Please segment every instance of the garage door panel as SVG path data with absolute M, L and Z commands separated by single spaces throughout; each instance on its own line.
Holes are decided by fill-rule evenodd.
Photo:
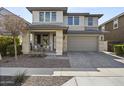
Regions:
M 90 37 L 85 36 L 87 37 L 83 36 L 68 36 L 68 51 L 97 51 L 97 37 L 93 36 L 94 37 L 88 36 Z

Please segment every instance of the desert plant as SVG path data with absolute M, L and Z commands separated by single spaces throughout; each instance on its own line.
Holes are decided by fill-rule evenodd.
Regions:
M 15 80 L 14 81 L 15 85 L 23 85 L 21 84 L 25 81 L 25 77 L 26 73 L 24 71 L 23 73 L 19 73 L 15 76 Z

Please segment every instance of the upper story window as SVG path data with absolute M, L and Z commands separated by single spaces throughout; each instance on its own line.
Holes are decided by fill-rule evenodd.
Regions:
M 50 22 L 50 12 L 46 12 L 45 15 L 45 22 Z
M 105 26 L 104 24 L 101 28 L 102 31 L 105 31 Z
M 69 16 L 68 19 L 68 25 L 73 25 L 73 16 Z
M 79 16 L 74 16 L 74 25 L 79 25 Z
M 56 22 L 56 12 L 40 12 L 39 15 L 39 21 L 44 22 Z
M 113 29 L 117 29 L 118 27 L 118 19 L 115 19 L 113 22 Z
M 68 16 L 68 25 L 79 25 L 79 16 Z
M 44 20 L 44 12 L 40 12 L 39 15 L 39 19 L 42 23 Z
M 88 26 L 92 26 L 93 24 L 93 17 L 88 17 Z
M 52 21 L 56 21 L 56 12 L 52 12 Z

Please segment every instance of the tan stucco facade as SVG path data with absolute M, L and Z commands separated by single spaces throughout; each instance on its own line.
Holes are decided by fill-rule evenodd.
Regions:
M 95 35 L 91 34 L 65 34 L 64 35 L 63 30 L 33 30 L 29 32 L 49 32 L 49 37 L 50 35 L 49 39 L 50 43 L 49 42 L 50 46 L 50 51 L 54 51 L 53 50 L 54 43 L 56 47 L 55 53 L 56 51 L 56 55 L 62 55 L 64 51 L 65 52 L 66 52 L 70 50 L 71 50 L 70 47 L 71 46 L 73 45 L 67 45 L 71 42 L 75 44 L 72 46 L 75 46 L 74 49 L 75 52 L 77 46 L 77 48 L 87 48 L 85 49 L 78 49 L 76 50 L 80 50 L 84 51 L 82 50 L 88 51 L 86 50 L 91 51 L 89 50 L 94 51 L 107 51 L 107 41 L 104 41 L 104 35 L 94 34 Z M 23 34 L 23 41 L 22 45 L 23 51 L 24 54 L 28 54 L 30 51 L 29 33 L 28 31 L 27 33 Z M 55 43 L 53 42 L 53 31 L 56 34 Z M 34 38 L 34 34 L 32 34 L 32 39 L 33 43 L 35 42 Z M 69 37 L 70 38 L 71 38 L 72 36 L 72 38 L 74 41 L 75 42 L 70 41 Z M 79 41 L 75 41 L 76 38 L 76 40 L 80 40 Z M 76 37 L 75 40 L 73 37 Z M 89 45 L 91 46 L 88 46 Z
M 30 50 L 30 45 L 29 38 L 30 34 L 29 36 L 29 31 L 25 32 L 27 33 L 23 33 L 22 40 L 22 50 L 23 54 L 29 54 Z
M 55 42 L 56 46 L 55 44 L 56 48 L 56 52 L 55 50 L 57 56 L 58 55 L 62 55 L 63 53 L 64 46 L 63 45 L 64 42 L 63 37 L 63 30 L 32 30 L 30 31 L 32 34 L 32 40 L 30 40 L 34 42 L 32 42 L 34 45 L 35 39 L 34 41 L 34 36 L 33 32 L 48 32 L 50 35 L 49 42 L 50 40 L 50 50 L 53 51 L 53 41 L 52 43 L 53 39 L 53 31 L 56 35 L 56 44 Z M 23 40 L 22 47 L 23 51 L 22 49 L 23 53 L 24 54 L 28 54 L 30 51 L 30 44 L 29 37 L 30 39 L 29 31 L 28 32 L 23 34 Z

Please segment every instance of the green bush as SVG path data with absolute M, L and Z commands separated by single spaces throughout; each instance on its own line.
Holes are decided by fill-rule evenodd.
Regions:
M 2 56 L 6 56 L 7 54 L 7 47 L 10 45 L 14 45 L 13 40 L 13 38 L 9 36 L 7 37 L 8 36 L 4 36 L 0 37 L 0 52 Z M 16 40 L 17 45 L 19 45 L 19 39 L 17 37 Z
M 14 56 L 15 54 L 14 45 L 8 45 L 7 48 L 7 54 L 10 56 Z M 21 52 L 22 48 L 21 50 L 21 45 L 17 45 L 17 53 L 18 55 L 22 54 L 22 50 Z
M 114 51 L 116 55 L 124 55 L 124 44 L 120 45 L 114 45 Z

